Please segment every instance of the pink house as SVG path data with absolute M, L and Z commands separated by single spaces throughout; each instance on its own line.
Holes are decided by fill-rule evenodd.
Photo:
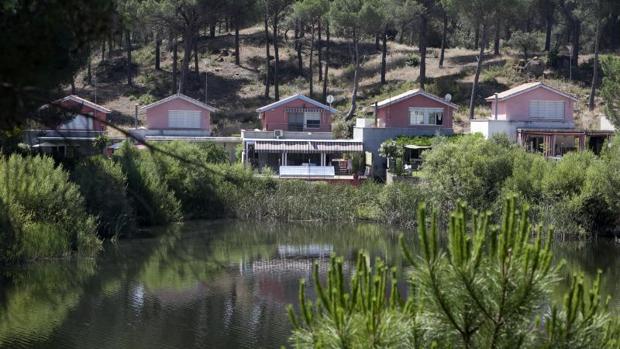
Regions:
M 587 131 L 574 128 L 574 104 L 578 101 L 576 97 L 549 86 L 541 82 L 533 82 L 523 84 L 486 98 L 491 105 L 491 115 L 489 119 L 471 120 L 471 133 L 482 133 L 487 139 L 497 134 L 504 134 L 529 150 L 540 152 L 547 156 L 561 156 L 569 151 L 586 149 Z
M 211 113 L 216 112 L 216 108 L 182 94 L 179 93 L 142 107 L 141 110 L 146 113 L 146 123 L 149 133 L 153 132 L 165 135 L 210 135 L 212 130 L 211 117 Z
M 272 131 L 276 130 L 291 131 L 331 132 L 332 115 L 337 112 L 335 109 L 300 94 L 296 94 L 263 107 L 257 109 L 261 122 L 263 131 Z
M 70 95 L 52 103 L 59 106 L 66 111 L 76 114 L 71 120 L 65 122 L 58 127 L 59 130 L 74 131 L 85 131 L 104 132 L 106 129 L 106 125 L 107 115 L 111 113 L 111 110 L 82 98 L 75 95 Z
M 574 119 L 573 114 L 574 104 L 577 100 L 576 97 L 546 85 L 541 82 L 533 82 L 521 85 L 486 98 L 491 104 L 492 115 L 494 120 L 522 121 L 529 122 L 539 122 L 537 121 L 562 123 L 568 127 L 572 127 Z
M 458 107 L 446 100 L 426 92 L 420 89 L 414 89 L 398 95 L 376 103 L 375 107 L 377 127 L 382 128 L 400 128 L 437 129 L 452 129 L 453 119 L 453 111 Z

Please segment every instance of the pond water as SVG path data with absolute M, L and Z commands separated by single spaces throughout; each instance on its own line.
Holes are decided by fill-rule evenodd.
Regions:
M 168 228 L 155 237 L 120 241 L 117 245 L 108 245 L 97 258 L 78 258 L 41 262 L 0 272 L 0 348 L 247 348 L 277 348 L 286 344 L 290 329 L 285 307 L 297 300 L 299 278 L 309 278 L 312 262 L 318 259 L 324 271 L 329 254 L 336 253 L 351 261 L 361 247 L 372 255 L 384 257 L 393 265 L 401 265 L 402 259 L 398 244 L 398 230 L 381 225 L 363 224 L 322 224 L 302 223 L 267 225 L 250 222 L 221 221 L 217 222 L 194 222 Z M 620 245 L 607 241 L 559 243 L 554 247 L 557 257 L 567 260 L 566 277 L 573 271 L 583 271 L 589 279 L 601 268 L 604 272 L 604 292 L 614 296 L 611 306 L 620 311 Z M 559 285 L 558 295 L 567 284 Z M 350 264 L 345 262 L 345 270 L 351 270 Z M 412 233 L 404 233 L 412 240 Z

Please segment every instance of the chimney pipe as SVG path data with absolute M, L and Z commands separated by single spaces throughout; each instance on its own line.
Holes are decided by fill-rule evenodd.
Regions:
M 494 119 L 497 120 L 498 120 L 498 99 L 499 101 L 498 93 L 495 93 L 494 95 L 495 99 L 494 110 Z
M 378 121 L 377 117 L 378 107 L 378 103 L 379 102 L 375 101 L 374 108 L 374 126 L 375 128 L 378 127 Z

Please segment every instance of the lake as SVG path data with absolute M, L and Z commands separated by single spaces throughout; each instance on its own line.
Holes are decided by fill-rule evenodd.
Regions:
M 272 224 L 231 221 L 191 222 L 162 229 L 155 237 L 125 240 L 105 246 L 105 250 L 95 258 L 76 257 L 35 263 L 3 270 L 0 275 L 0 348 L 134 348 L 277 348 L 287 343 L 290 327 L 285 308 L 287 304 L 296 303 L 299 278 L 309 279 L 312 261 L 320 260 L 321 270 L 326 271 L 329 254 L 336 253 L 351 262 L 359 249 L 365 249 L 370 255 L 387 259 L 390 264 L 399 266 L 403 261 L 398 245 L 398 234 L 403 233 L 412 244 L 413 233 L 383 225 L 369 224 L 326 224 L 304 223 Z M 611 307 L 620 312 L 620 245 L 609 241 L 593 242 L 564 242 L 554 244 L 556 258 L 568 261 L 563 276 L 568 277 L 573 271 L 582 271 L 590 280 L 599 268 L 604 271 L 603 292 L 614 296 Z M 567 282 L 562 282 L 555 295 L 559 297 Z M 345 262 L 345 271 L 350 272 L 351 264 Z

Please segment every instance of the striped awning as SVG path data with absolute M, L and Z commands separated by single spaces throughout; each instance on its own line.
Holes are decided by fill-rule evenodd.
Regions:
M 346 142 L 304 140 L 296 141 L 284 141 L 270 140 L 268 141 L 256 141 L 254 148 L 255 152 L 270 153 L 279 153 L 283 152 L 292 153 L 330 153 L 353 152 L 363 152 L 363 143 L 354 141 Z

